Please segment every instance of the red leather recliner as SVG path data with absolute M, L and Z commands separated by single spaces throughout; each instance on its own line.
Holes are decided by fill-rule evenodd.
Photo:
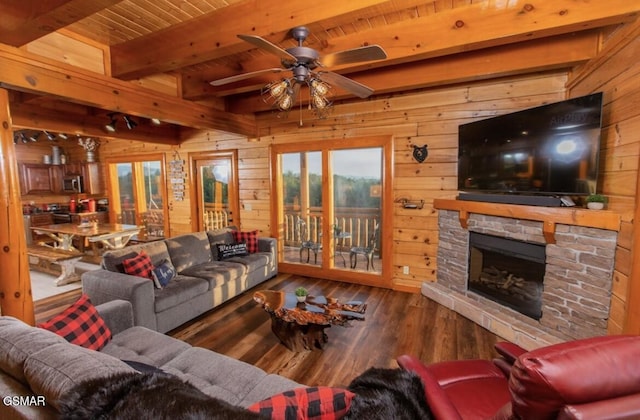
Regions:
M 426 365 L 413 356 L 405 355 L 398 357 L 397 361 L 402 368 L 415 372 L 420 375 L 425 386 L 426 399 L 436 419 L 450 420 L 503 419 L 543 420 L 548 419 L 640 419 L 640 336 L 622 336 L 618 335 L 584 339 L 544 347 L 528 352 L 516 345 L 508 343 L 498 343 L 495 347 L 500 357 L 493 360 L 466 360 L 442 362 Z

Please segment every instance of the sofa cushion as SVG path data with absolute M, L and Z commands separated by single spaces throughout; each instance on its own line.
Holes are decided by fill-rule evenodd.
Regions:
M 241 403 L 254 386 L 268 375 L 262 370 L 249 364 L 203 348 L 194 347 L 182 353 L 161 367 L 165 372 L 173 374 L 189 382 L 208 395 L 218 398 L 235 405 L 242 405 Z M 279 391 L 273 390 L 269 395 Z
M 120 360 L 99 352 L 66 343 L 58 343 L 41 350 L 29 356 L 24 364 L 24 371 L 25 377 L 35 395 L 45 396 L 46 401 L 59 409 L 57 402 L 62 395 L 77 384 L 88 379 L 105 377 L 112 374 L 124 372 L 136 372 Z
M 232 257 L 239 256 L 239 257 L 249 255 L 246 243 L 237 243 L 235 244 L 215 244 L 217 251 L 218 260 L 220 261 L 228 259 Z
M 233 235 L 236 243 L 247 243 L 249 253 L 254 253 L 258 251 L 258 230 L 252 231 L 233 231 Z
M 139 326 L 134 326 L 114 336 L 111 342 L 101 350 L 101 352 L 122 360 L 136 361 L 158 367 L 166 363 L 178 355 L 192 347 L 187 343 L 170 337 L 152 330 Z
M 59 335 L 71 343 L 90 349 L 99 350 L 105 346 L 112 337 L 111 332 L 104 321 L 95 308 L 86 294 L 83 294 L 75 303 L 58 315 L 52 318 L 47 322 L 39 324 L 38 327 L 51 331 Z
M 143 249 L 138 254 L 130 258 L 123 260 L 123 265 L 125 273 L 131 275 L 146 278 L 153 280 L 152 273 L 154 267 L 150 258 Z
M 49 331 L 31 326 L 26 324 L 22 321 L 10 316 L 1 316 L 0 321 L 0 370 L 7 373 L 20 382 L 26 384 L 26 379 L 23 372 L 25 360 L 32 354 L 55 344 L 68 344 L 63 338 Z
M 303 387 L 290 390 L 277 394 L 251 405 L 248 409 L 271 419 L 298 419 L 321 420 L 332 420 L 342 418 L 349 410 L 354 393 L 345 389 L 319 386 L 321 387 Z
M 154 313 L 158 313 L 188 301 L 195 297 L 205 293 L 210 289 L 209 281 L 205 279 L 182 275 L 178 275 L 162 289 L 155 289 Z
M 189 234 L 182 235 L 172 238 L 170 238 L 165 241 L 173 264 L 177 272 L 181 273 L 187 268 L 212 261 L 211 245 L 206 232 L 197 232 Z
M 223 285 L 228 282 L 243 278 L 247 272 L 247 268 L 243 263 L 236 260 L 228 260 L 224 261 L 217 261 L 199 265 L 185 269 L 181 274 L 205 279 L 209 282 L 211 289 Z
M 225 261 L 239 263 L 245 265 L 247 268 L 247 272 L 252 272 L 258 269 L 260 269 L 267 265 L 272 257 L 272 254 L 268 253 L 260 252 L 258 253 L 250 254 L 246 256 L 238 257 L 231 257 Z
M 170 258 L 165 241 L 154 241 L 152 242 L 130 246 L 120 249 L 107 251 L 103 254 L 102 263 L 102 267 L 109 271 L 116 272 L 125 273 L 124 268 L 122 263 L 125 259 L 133 257 L 143 250 L 150 257 L 151 261 L 154 266 L 159 264 L 165 259 Z

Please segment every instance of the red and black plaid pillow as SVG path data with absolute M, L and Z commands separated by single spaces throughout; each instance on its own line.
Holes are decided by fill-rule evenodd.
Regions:
M 298 388 L 278 394 L 252 405 L 248 409 L 274 420 L 298 420 L 302 419 L 315 420 L 336 420 L 342 418 L 348 411 L 355 394 L 345 389 L 328 387 L 309 387 L 307 388 Z
M 238 243 L 247 243 L 247 249 L 249 253 L 254 253 L 258 252 L 258 236 L 257 238 L 258 231 L 256 230 L 248 232 L 237 231 L 233 231 L 234 240 Z
M 112 336 L 111 332 L 108 327 L 91 302 L 88 296 L 83 294 L 77 301 L 63 312 L 44 323 L 39 324 L 38 327 L 46 329 L 55 333 L 61 336 L 71 343 L 90 349 L 96 350 L 100 350 L 111 340 Z
M 125 273 L 131 275 L 147 278 L 153 280 L 152 273 L 154 267 L 149 257 L 143 249 L 139 254 L 134 257 L 127 259 L 123 260 L 123 265 Z

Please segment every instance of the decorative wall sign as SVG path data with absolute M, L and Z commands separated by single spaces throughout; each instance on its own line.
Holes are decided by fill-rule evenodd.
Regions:
M 422 146 L 419 146 L 413 145 L 413 156 L 416 161 L 420 163 L 424 162 L 428 155 L 427 145 L 426 144 Z
M 186 181 L 186 175 L 184 167 L 185 161 L 180 158 L 179 154 L 175 151 L 174 159 L 169 162 L 169 180 L 171 189 L 173 193 L 173 199 L 176 201 L 180 201 L 184 200 L 185 189 Z

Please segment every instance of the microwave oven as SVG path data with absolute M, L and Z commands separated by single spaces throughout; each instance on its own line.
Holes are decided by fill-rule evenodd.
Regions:
M 83 180 L 82 176 L 67 176 L 63 178 L 63 183 L 62 188 L 63 192 L 72 193 L 83 193 Z

